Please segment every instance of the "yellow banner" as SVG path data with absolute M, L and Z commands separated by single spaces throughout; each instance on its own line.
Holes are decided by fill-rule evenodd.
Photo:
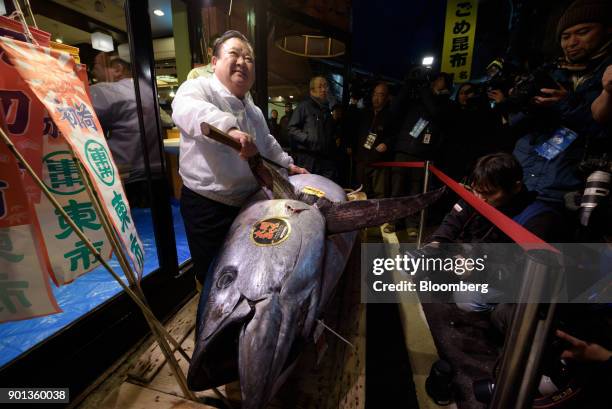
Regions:
M 442 58 L 441 70 L 454 75 L 454 82 L 459 83 L 468 81 L 471 76 L 471 69 L 475 40 L 478 0 L 448 0 L 447 5 L 444 40 Z

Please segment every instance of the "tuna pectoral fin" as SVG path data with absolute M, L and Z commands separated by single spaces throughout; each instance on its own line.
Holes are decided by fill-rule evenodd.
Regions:
M 268 188 L 272 193 L 274 199 L 297 199 L 294 189 L 290 182 L 272 165 L 259 155 L 249 158 L 249 165 L 254 176 L 262 188 L 263 187 Z
M 257 303 L 255 315 L 242 331 L 239 342 L 239 369 L 242 399 L 242 409 L 261 409 L 268 403 L 275 389 L 275 385 L 283 369 L 295 336 L 295 307 L 282 305 L 278 294 L 273 294 L 268 298 Z
M 368 227 L 378 226 L 386 222 L 389 222 L 403 218 L 420 211 L 436 201 L 442 196 L 445 188 L 442 188 L 431 192 L 407 197 L 380 199 L 376 199 L 335 203 L 328 202 L 328 205 L 319 206 L 321 211 L 325 216 L 327 229 L 329 233 L 339 233 L 357 230 Z

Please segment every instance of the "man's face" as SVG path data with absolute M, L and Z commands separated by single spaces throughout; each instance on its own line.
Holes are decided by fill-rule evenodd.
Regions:
M 584 23 L 572 26 L 562 32 L 560 41 L 562 49 L 568 61 L 573 62 L 586 62 L 601 46 L 606 37 L 606 30 L 602 24 L 598 23 Z
M 220 57 L 213 56 L 212 61 L 214 72 L 221 83 L 227 87 L 230 92 L 239 98 L 243 98 L 253 84 L 255 76 L 255 66 L 252 51 L 248 44 L 237 38 L 231 38 L 222 44 L 219 51 Z
M 372 105 L 374 110 L 378 110 L 382 109 L 387 102 L 388 98 L 388 88 L 383 85 L 379 85 L 375 87 L 372 96 Z
M 521 182 L 517 182 L 514 188 L 510 191 L 506 191 L 498 188 L 496 189 L 486 188 L 482 187 L 472 186 L 472 191 L 476 196 L 490 205 L 496 208 L 503 206 L 509 202 L 521 189 L 522 185 Z
M 327 100 L 328 92 L 328 88 L 327 81 L 323 78 L 316 78 L 314 82 L 313 87 L 310 91 L 311 96 L 320 100 L 323 101 Z
M 439 92 L 447 88 L 445 78 L 441 76 L 439 76 L 433 81 L 431 86 L 433 91 Z
M 108 55 L 104 53 L 99 53 L 94 60 L 94 64 L 92 70 L 93 77 L 99 82 L 108 82 L 112 80 L 112 76 L 110 64 L 110 59 Z
M 276 110 L 272 110 L 271 112 L 271 116 L 274 120 L 275 119 L 278 117 L 278 112 Z
M 463 87 L 459 90 L 457 98 L 460 105 L 467 105 L 469 98 L 473 97 L 475 95 L 474 90 L 472 86 L 466 86 L 464 87 Z

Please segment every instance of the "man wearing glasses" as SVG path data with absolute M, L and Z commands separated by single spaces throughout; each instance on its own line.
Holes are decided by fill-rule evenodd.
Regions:
M 317 76 L 310 79 L 310 96 L 300 104 L 292 115 L 288 125 L 288 132 L 292 149 L 292 154 L 298 164 L 313 173 L 321 175 L 337 182 L 339 178 L 339 172 L 337 166 L 335 132 L 336 125 L 330 111 L 328 96 L 328 85 L 325 77 Z

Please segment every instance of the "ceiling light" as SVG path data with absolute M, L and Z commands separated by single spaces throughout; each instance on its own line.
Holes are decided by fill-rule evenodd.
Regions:
M 434 61 L 434 57 L 430 56 L 425 56 L 422 61 L 422 65 L 426 66 L 430 66 L 432 65 Z
M 92 47 L 97 50 L 105 52 L 109 52 L 114 50 L 113 39 L 110 35 L 99 32 L 95 32 L 91 34 L 91 39 Z
M 63 41 L 61 37 L 59 37 L 55 39 L 55 42 L 61 44 L 63 44 Z
M 289 98 L 292 99 L 293 99 L 293 95 L 290 95 Z
M 161 16 L 160 17 L 165 15 L 165 14 L 162 10 L 158 9 L 156 9 L 152 12 L 157 16 Z

